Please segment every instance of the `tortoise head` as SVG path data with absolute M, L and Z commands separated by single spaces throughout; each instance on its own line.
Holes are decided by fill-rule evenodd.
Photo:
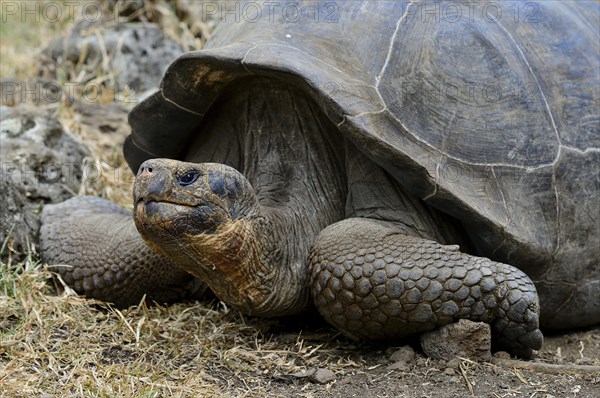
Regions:
M 259 205 L 251 185 L 241 173 L 227 165 L 211 163 L 196 164 L 167 159 L 150 159 L 140 166 L 134 186 L 134 218 L 136 226 L 145 242 L 155 251 L 172 259 L 178 266 L 207 283 L 217 296 L 231 305 L 250 313 L 258 302 L 264 301 L 266 293 L 260 287 L 265 282 L 261 255 L 263 251 L 260 246 L 256 224 L 260 222 Z
M 134 187 L 135 224 L 143 235 L 149 235 L 149 240 L 156 241 L 163 237 L 167 240 L 171 237 L 180 238 L 185 235 L 211 234 L 226 225 L 253 215 L 258 207 L 250 184 L 240 172 L 224 164 L 208 163 L 196 164 L 167 159 L 152 159 L 143 163 L 139 168 Z

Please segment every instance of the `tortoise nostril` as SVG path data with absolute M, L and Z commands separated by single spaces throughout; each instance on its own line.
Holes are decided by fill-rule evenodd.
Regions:
M 153 170 L 152 167 L 142 166 L 139 171 L 140 175 L 142 175 L 148 173 L 152 173 Z

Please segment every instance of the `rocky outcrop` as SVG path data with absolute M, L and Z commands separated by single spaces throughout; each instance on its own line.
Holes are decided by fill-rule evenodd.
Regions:
M 83 93 L 97 88 L 92 85 L 97 84 L 119 92 L 127 89 L 139 94 L 157 88 L 167 67 L 174 59 L 183 54 L 183 48 L 176 42 L 166 37 L 156 24 L 148 23 L 124 23 L 111 26 L 106 23 L 95 23 L 83 21 L 76 24 L 68 35 L 55 39 L 43 50 L 44 60 L 41 73 L 46 77 L 55 78 L 66 73 L 67 80 L 90 86 L 80 88 Z
M 1 163 L 0 176 L 0 242 L 6 242 L 2 257 L 6 256 L 9 251 L 18 256 L 25 254 L 31 244 L 36 245 L 39 226 L 39 214 L 43 203 L 63 201 L 77 193 L 81 184 L 83 158 L 89 153 L 85 147 L 65 130 L 54 114 L 56 108 L 51 106 L 37 107 L 22 104 L 13 108 L 2 106 L 0 110 L 0 159 Z

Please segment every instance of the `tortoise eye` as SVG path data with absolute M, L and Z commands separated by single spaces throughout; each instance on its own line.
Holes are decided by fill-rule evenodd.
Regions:
M 197 171 L 191 171 L 183 175 L 178 178 L 180 185 L 185 186 L 189 185 L 193 183 L 197 180 L 199 176 L 199 172 Z

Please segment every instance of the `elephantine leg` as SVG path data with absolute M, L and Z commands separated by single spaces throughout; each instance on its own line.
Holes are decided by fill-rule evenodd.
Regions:
M 407 235 L 390 223 L 366 219 L 350 218 L 329 226 L 320 233 L 311 249 L 309 274 L 313 299 L 321 314 L 332 324 L 352 337 L 380 340 L 399 338 L 456 321 L 461 318 L 490 323 L 495 344 L 520 356 L 531 357 L 532 349 L 540 349 L 544 338 L 539 329 L 539 308 L 536 290 L 530 279 L 521 271 L 511 266 L 460 252 L 457 246 L 445 246 L 433 241 Z
M 45 206 L 42 215 L 42 227 L 40 232 L 42 260 L 50 265 L 51 270 L 57 272 L 68 285 L 78 293 L 123 307 L 139 303 L 145 293 L 147 301 L 168 302 L 180 300 L 187 297 L 199 297 L 206 289 L 205 285 L 186 272 L 179 269 L 168 259 L 155 254 L 144 242 L 137 231 L 131 214 L 113 203 L 96 197 L 76 197 L 59 204 Z

